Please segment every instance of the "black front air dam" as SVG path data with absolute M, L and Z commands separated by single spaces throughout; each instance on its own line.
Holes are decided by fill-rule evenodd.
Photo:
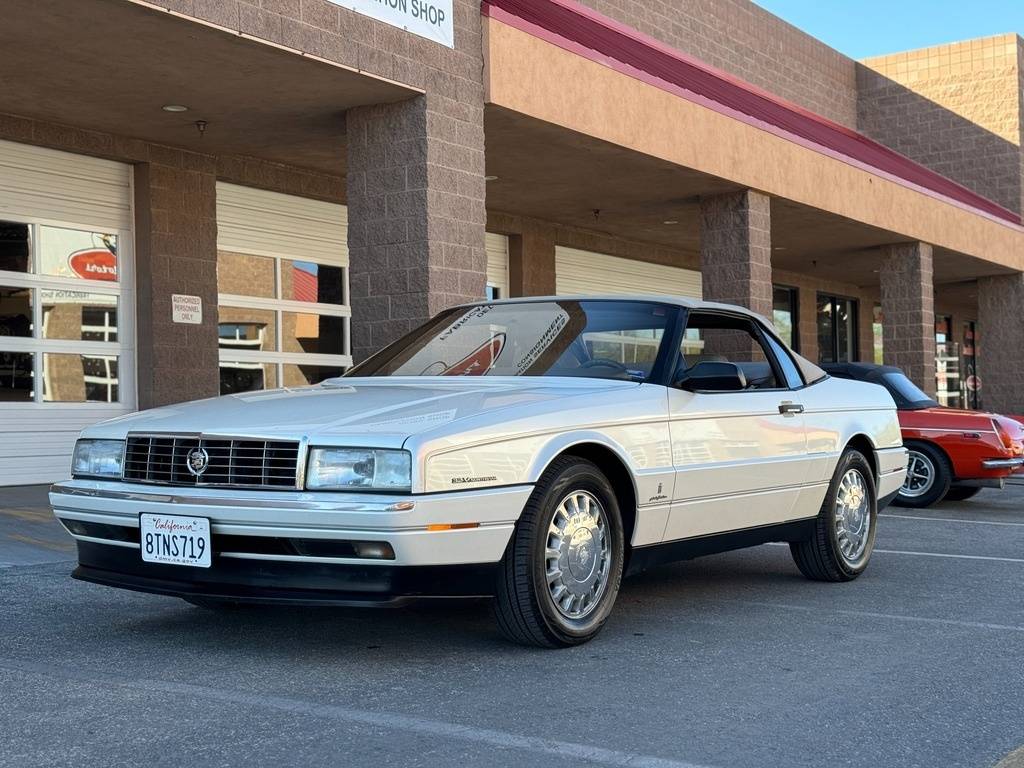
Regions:
M 395 605 L 417 598 L 448 597 L 492 597 L 497 564 L 479 564 L 432 566 L 403 566 L 294 562 L 224 558 L 215 554 L 212 567 L 207 569 L 142 562 L 138 549 L 78 541 L 79 564 L 72 575 L 78 580 L 143 592 L 181 597 L 201 597 L 251 603 L 353 606 L 382 606 Z

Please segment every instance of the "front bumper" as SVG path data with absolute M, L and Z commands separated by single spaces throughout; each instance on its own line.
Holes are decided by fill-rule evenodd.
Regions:
M 391 601 L 399 597 L 490 594 L 489 574 L 503 555 L 518 518 L 533 488 L 529 485 L 416 496 L 227 490 L 146 486 L 122 483 L 77 480 L 52 486 L 49 499 L 57 517 L 77 541 L 80 561 L 74 576 L 87 581 L 164 594 L 272 602 L 289 601 L 343 604 Z M 207 569 L 142 562 L 139 544 L 140 513 L 205 517 L 210 520 L 213 566 Z M 392 560 L 345 556 L 347 542 L 387 542 L 395 554 Z

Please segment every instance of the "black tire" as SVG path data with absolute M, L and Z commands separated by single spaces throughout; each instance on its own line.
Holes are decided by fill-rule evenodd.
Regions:
M 951 486 L 945 496 L 943 501 L 963 501 L 972 498 L 982 491 L 982 487 L 960 486 Z
M 816 520 L 813 534 L 809 539 L 790 543 L 791 553 L 796 564 L 803 575 L 812 581 L 843 582 L 855 579 L 866 569 L 873 549 L 877 527 L 877 494 L 871 465 L 859 451 L 848 449 L 841 457 Z M 868 501 L 867 517 L 869 527 L 866 544 L 861 555 L 851 560 L 844 555 L 840 545 L 836 522 L 836 511 L 838 496 L 843 479 L 853 469 L 862 477 L 864 494 Z
M 521 515 L 500 566 L 494 604 L 494 613 L 498 627 L 507 638 L 520 644 L 548 648 L 570 647 L 587 642 L 599 633 L 611 612 L 620 587 L 624 557 L 624 533 L 616 495 L 605 475 L 592 462 L 568 456 L 556 459 L 543 474 Z M 607 580 L 600 579 L 605 585 L 583 618 L 570 618 L 558 607 L 548 587 L 546 549 L 549 542 L 549 529 L 560 505 L 569 494 L 585 492 L 598 502 L 604 513 L 604 532 L 610 542 L 606 564 Z M 597 572 L 602 559 L 595 554 L 592 563 Z
M 918 441 L 906 441 L 905 446 L 910 453 L 909 457 L 908 474 L 914 466 L 915 458 L 924 464 L 928 471 L 932 473 L 932 480 L 926 491 L 911 496 L 905 493 L 906 485 L 902 488 L 893 502 L 897 506 L 912 508 L 926 508 L 941 500 L 947 496 L 953 479 L 953 471 L 949 459 L 941 449 L 930 443 Z

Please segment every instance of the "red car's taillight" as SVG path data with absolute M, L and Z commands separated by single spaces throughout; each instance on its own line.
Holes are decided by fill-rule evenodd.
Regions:
M 1012 452 L 1014 448 L 1014 439 L 1007 429 L 1001 422 L 999 419 L 993 418 L 992 420 L 993 428 L 999 437 L 1003 447 Z

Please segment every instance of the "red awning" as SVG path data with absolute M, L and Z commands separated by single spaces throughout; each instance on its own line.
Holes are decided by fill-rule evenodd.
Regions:
M 1015 224 L 1021 223 L 1021 216 L 857 132 L 784 100 L 669 47 L 665 44 L 570 0 L 484 0 L 481 12 L 548 39 L 595 60 L 628 72 L 633 70 L 692 94 L 700 101 L 707 100 L 801 143 L 835 154 L 936 195 Z

